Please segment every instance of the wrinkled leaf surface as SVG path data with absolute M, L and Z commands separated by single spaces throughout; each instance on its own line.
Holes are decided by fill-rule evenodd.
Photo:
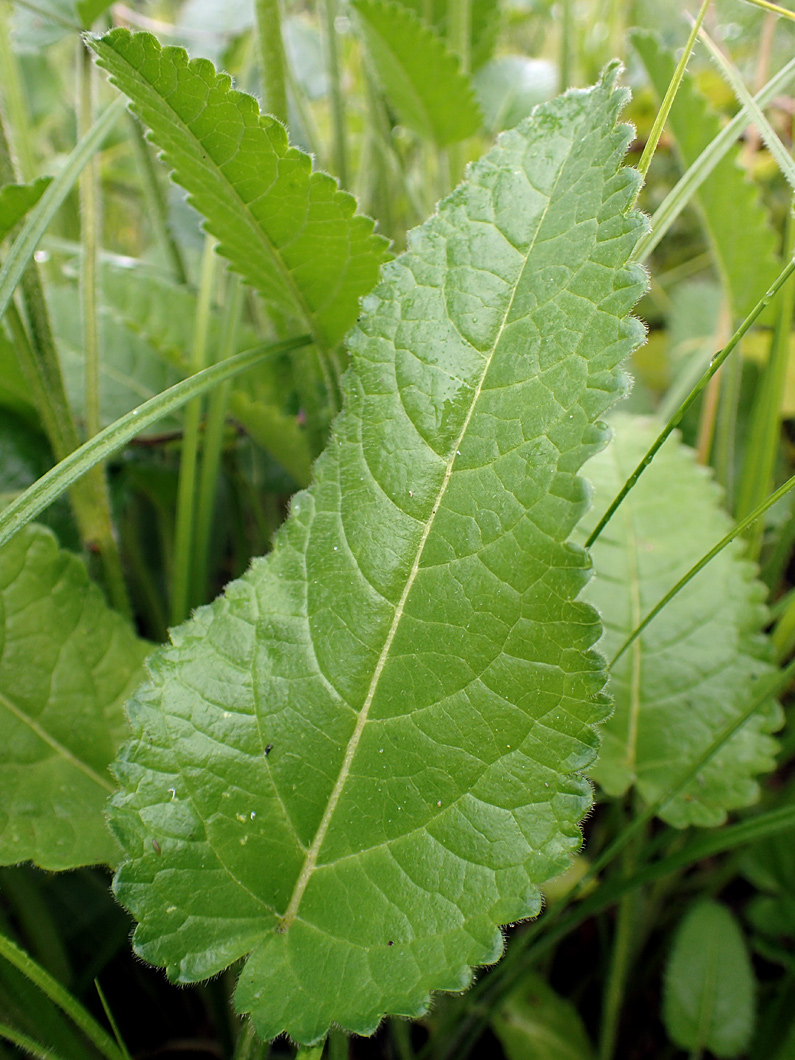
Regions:
M 320 1040 L 333 1022 L 358 1033 L 372 1033 L 384 1013 L 420 1014 L 433 990 L 460 990 L 469 983 L 472 966 L 496 961 L 504 945 L 498 926 L 538 912 L 538 884 L 563 870 L 580 841 L 578 823 L 591 801 L 581 772 L 596 752 L 595 724 L 606 714 L 603 661 L 589 649 L 600 633 L 595 613 L 575 599 L 588 577 L 588 557 L 565 541 L 587 505 L 587 489 L 575 472 L 605 440 L 597 419 L 626 387 L 618 366 L 642 337 L 642 327 L 626 315 L 646 284 L 642 270 L 628 263 L 645 222 L 632 210 L 638 175 L 620 166 L 630 133 L 614 121 L 625 98 L 612 67 L 595 89 L 570 93 L 503 138 L 411 240 L 408 252 L 386 267 L 351 339 L 352 367 L 345 379 L 345 404 L 310 490 L 299 494 L 269 556 L 173 634 L 173 643 L 151 659 L 151 680 L 131 703 L 132 740 L 115 766 L 122 787 L 111 816 L 128 856 L 115 890 L 137 917 L 136 950 L 180 981 L 203 979 L 248 954 L 235 997 L 264 1038 L 286 1031 L 304 1044 Z

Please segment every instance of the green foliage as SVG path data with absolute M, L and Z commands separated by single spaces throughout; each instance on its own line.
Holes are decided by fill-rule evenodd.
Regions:
M 584 1026 L 575 1006 L 555 993 L 540 975 L 528 975 L 504 1000 L 492 1021 L 492 1028 L 502 1044 L 507 1060 L 592 1060 L 594 1053 Z
M 500 18 L 499 0 L 469 0 L 470 30 L 470 68 L 475 71 L 490 59 L 494 50 Z M 398 0 L 403 6 L 412 10 L 421 19 L 430 18 L 430 23 L 440 36 L 449 39 L 450 33 L 449 4 L 448 0 Z
M 539 911 L 537 884 L 566 868 L 590 794 L 580 771 L 595 755 L 594 724 L 605 715 L 604 671 L 590 647 L 600 632 L 595 614 L 575 599 L 587 577 L 587 557 L 564 543 L 587 503 L 576 470 L 604 441 L 596 420 L 625 387 L 618 367 L 643 334 L 626 314 L 644 287 L 644 275 L 628 263 L 644 223 L 632 210 L 637 176 L 620 166 L 629 131 L 613 122 L 625 98 L 612 67 L 598 86 L 548 104 L 470 170 L 470 181 L 441 204 L 439 213 L 413 234 L 409 251 L 386 268 L 351 340 L 353 363 L 345 385 L 347 402 L 309 491 L 298 495 L 271 555 L 186 624 L 150 662 L 151 679 L 129 708 L 135 736 L 115 766 L 122 788 L 111 817 L 127 854 L 115 890 L 137 917 L 136 950 L 181 982 L 207 977 L 248 953 L 235 998 L 265 1038 L 286 1031 L 304 1044 L 318 1041 L 333 1023 L 369 1034 L 386 1011 L 413 1016 L 425 1010 L 430 991 L 463 989 L 474 965 L 495 961 L 503 947 L 498 925 Z
M 666 974 L 663 1014 L 668 1033 L 675 1043 L 698 1056 L 706 1047 L 718 1058 L 735 1058 L 744 1052 L 753 1031 L 755 1006 L 755 981 L 740 926 L 726 907 L 713 901 L 701 901 L 691 909 L 676 932 Z
M 286 132 L 277 120 L 261 114 L 255 98 L 232 89 L 229 75 L 217 74 L 208 60 L 190 60 L 183 49 L 162 46 L 150 34 L 116 30 L 89 42 L 112 82 L 131 99 L 133 110 L 147 127 L 179 184 L 189 192 L 189 201 L 204 215 L 206 230 L 219 239 L 219 251 L 273 308 L 310 333 L 323 350 L 336 344 L 356 319 L 359 298 L 372 287 L 385 253 L 385 239 L 374 234 L 372 221 L 355 213 L 356 201 L 324 173 L 312 171 L 310 157 L 288 144 Z
M 770 670 L 771 650 L 762 630 L 767 620 L 763 586 L 755 580 L 753 566 L 742 557 L 742 546 L 737 541 L 712 561 L 664 610 L 611 667 L 610 689 L 616 708 L 605 727 L 600 758 L 590 773 L 611 797 L 619 797 L 633 785 L 648 803 L 658 799 L 753 698 L 755 683 Z M 610 660 L 649 611 L 689 568 L 725 534 L 732 524 L 720 506 L 720 491 L 688 449 L 673 439 L 665 444 L 591 550 L 596 574 L 583 595 L 601 611 L 605 628 L 600 648 Z M 773 768 L 776 745 L 768 734 L 783 723 L 780 708 L 771 702 L 758 712 L 716 755 L 689 786 L 661 810 L 660 817 L 676 826 L 721 824 L 728 810 L 752 803 L 759 796 L 755 775 Z M 623 416 L 615 419 L 615 436 L 609 448 L 589 462 L 585 473 L 595 486 L 595 505 L 582 524 L 590 529 L 659 433 L 660 425 L 646 418 Z
M 376 75 L 382 83 L 388 99 L 401 122 L 421 136 L 442 147 L 474 135 L 480 127 L 481 118 L 470 81 L 461 71 L 459 61 L 440 38 L 406 8 L 393 0 L 352 0 Z
M 738 149 L 733 149 L 719 162 L 708 181 L 699 188 L 696 200 L 716 265 L 734 313 L 742 318 L 763 295 L 779 271 L 777 260 L 777 240 L 757 191 L 738 165 Z M 720 132 L 720 120 L 698 89 L 692 77 L 686 74 L 670 112 L 669 121 L 684 168 L 689 167 Z M 636 30 L 630 39 L 645 66 L 657 95 L 662 99 L 675 67 L 675 60 L 672 54 L 663 48 L 654 34 Z
M 40 177 L 28 184 L 6 184 L 0 188 L 0 242 L 4 239 L 15 226 L 38 201 L 50 183 L 52 178 L 48 177 Z
M 64 869 L 84 864 L 116 862 L 119 850 L 105 825 L 105 803 L 114 786 L 107 768 L 126 732 L 123 703 L 143 675 L 141 664 L 150 646 L 136 638 L 123 620 L 105 606 L 98 589 L 88 581 L 84 566 L 72 555 L 59 549 L 51 532 L 31 525 L 0 551 L 0 607 L 4 619 L 0 642 L 0 864 L 30 860 L 47 869 Z

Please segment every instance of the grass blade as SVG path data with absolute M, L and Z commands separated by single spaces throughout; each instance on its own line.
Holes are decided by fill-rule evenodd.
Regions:
M 85 443 L 45 474 L 0 513 L 0 547 L 91 468 L 116 452 L 140 432 L 185 403 L 239 373 L 253 367 L 266 357 L 288 352 L 308 344 L 310 340 L 307 335 L 277 344 L 266 344 L 241 353 L 182 381 L 151 399 L 118 420 Z

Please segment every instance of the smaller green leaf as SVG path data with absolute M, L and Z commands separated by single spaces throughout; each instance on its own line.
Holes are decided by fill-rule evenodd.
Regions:
M 0 187 L 0 242 L 4 239 L 13 228 L 38 201 L 53 178 L 45 176 L 26 184 L 8 184 Z
M 737 541 L 721 552 L 670 602 L 611 667 L 610 686 L 616 709 L 605 725 L 601 755 L 590 774 L 610 796 L 619 797 L 633 786 L 648 804 L 666 796 L 689 763 L 695 763 L 732 720 L 742 715 L 757 694 L 758 682 L 771 671 L 772 647 L 762 631 L 768 616 L 763 604 L 764 591 Z M 672 436 L 663 446 L 591 549 L 596 575 L 582 595 L 600 610 L 605 624 L 600 649 L 610 660 L 662 596 L 732 528 L 720 504 L 720 491 L 689 450 Z M 719 825 L 728 810 L 751 804 L 759 796 L 755 775 L 774 768 L 776 743 L 769 735 L 782 725 L 781 707 L 770 701 L 758 710 L 681 792 L 667 801 L 658 814 L 674 827 Z M 595 486 L 596 504 L 583 520 L 585 532 L 592 528 L 659 433 L 659 424 L 647 417 L 615 416 L 613 444 L 587 464 L 586 474 Z
M 112 4 L 113 0 L 77 0 L 76 5 L 76 11 L 82 25 L 86 29 L 90 29 L 94 23 Z
M 470 81 L 462 71 L 458 60 L 441 39 L 407 8 L 390 0 L 353 0 L 352 5 L 358 15 L 358 22 L 377 75 L 400 122 L 440 148 L 474 135 L 481 126 L 481 117 Z
M 59 549 L 51 531 L 31 524 L 0 551 L 0 825 L 0 864 L 11 864 L 27 860 L 53 871 L 87 864 L 115 862 L 119 850 L 105 823 L 106 799 L 116 786 L 107 768 L 128 730 L 122 704 L 143 677 L 142 663 L 151 646 L 136 637 L 121 617 L 107 608 L 98 588 L 89 582 L 84 566 L 75 555 Z
M 525 977 L 517 988 L 506 997 L 492 1021 L 492 1029 L 499 1039 L 508 1060 L 591 1060 L 594 1053 L 583 1023 L 574 1005 L 560 996 L 538 975 L 532 974 Z
M 748 919 L 759 932 L 772 938 L 784 936 L 795 940 L 795 828 L 772 836 L 752 845 L 745 853 L 741 865 L 742 874 L 762 892 L 753 898 L 747 910 Z M 793 792 L 791 788 L 784 796 L 791 802 Z
M 680 1047 L 694 1051 L 709 1049 L 718 1057 L 730 1060 L 743 1052 L 753 1032 L 755 1015 L 755 980 L 741 929 L 733 916 L 724 906 L 712 901 L 704 901 L 693 907 L 678 928 L 665 974 L 663 1016 L 669 1036 Z
M 554 65 L 546 59 L 533 59 L 518 55 L 505 55 L 490 61 L 475 74 L 473 79 L 478 101 L 484 115 L 486 128 L 493 133 L 513 127 L 530 114 L 534 106 L 553 97 L 557 90 L 558 74 Z
M 491 58 L 495 48 L 500 21 L 500 0 L 470 0 L 469 6 L 470 28 L 470 69 L 477 70 Z M 418 18 L 428 22 L 440 37 L 449 38 L 449 0 L 398 0 L 403 6 L 412 10 Z
M 283 124 L 261 113 L 255 97 L 232 89 L 231 79 L 203 59 L 190 60 L 182 48 L 162 47 L 153 35 L 117 29 L 100 38 L 87 40 L 115 85 L 130 98 L 134 112 L 150 130 L 150 138 L 162 150 L 164 159 L 174 171 L 174 179 L 189 192 L 189 202 L 206 218 L 205 229 L 219 239 L 218 250 L 280 316 L 310 332 L 321 350 L 337 345 L 357 318 L 360 299 L 376 284 L 379 266 L 387 255 L 387 240 L 373 232 L 374 221 L 356 212 L 356 201 L 327 174 L 314 170 L 309 155 L 289 145 Z

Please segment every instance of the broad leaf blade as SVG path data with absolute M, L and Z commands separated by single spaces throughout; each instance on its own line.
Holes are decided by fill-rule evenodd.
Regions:
M 28 184 L 8 184 L 0 187 L 0 241 L 2 241 L 15 226 L 38 201 L 51 182 L 52 177 L 40 177 Z
M 355 200 L 326 174 L 312 170 L 309 156 L 289 145 L 284 127 L 275 119 L 262 115 L 254 97 L 232 90 L 229 75 L 218 74 L 208 60 L 189 60 L 183 48 L 163 47 L 150 34 L 115 29 L 102 38 L 88 40 L 114 84 L 130 98 L 134 112 L 151 131 L 150 136 L 174 171 L 174 179 L 189 192 L 189 201 L 206 217 L 206 229 L 219 239 L 219 252 L 269 303 L 310 332 L 323 349 L 337 344 L 357 318 L 359 298 L 373 287 L 387 242 L 373 232 L 373 221 L 355 213 Z
M 94 863 L 115 863 L 120 851 L 105 823 L 105 806 L 114 785 L 107 768 L 127 732 L 122 703 L 142 677 L 142 661 L 150 646 L 136 637 L 121 618 L 106 607 L 98 589 L 89 583 L 83 566 L 74 555 L 58 549 L 52 533 L 33 524 L 19 533 L 0 553 L 0 753 L 0 864 L 29 860 L 46 869 L 64 869 Z
M 182 982 L 199 979 L 250 953 L 235 998 L 265 1038 L 285 1031 L 303 1043 L 319 1040 L 332 1024 L 369 1034 L 386 1012 L 418 1015 L 433 991 L 463 989 L 475 965 L 497 960 L 503 945 L 497 926 L 538 912 L 538 884 L 564 870 L 580 839 L 577 825 L 591 798 L 580 772 L 596 752 L 595 723 L 605 716 L 603 663 L 589 648 L 600 633 L 595 613 L 575 600 L 588 576 L 586 555 L 564 543 L 588 502 L 576 470 L 605 438 L 594 422 L 625 388 L 619 364 L 642 337 L 642 327 L 626 315 L 646 284 L 641 269 L 628 263 L 645 222 L 632 210 L 638 175 L 620 167 L 630 131 L 613 123 L 625 98 L 612 67 L 595 89 L 572 93 L 540 109 L 470 171 L 470 177 L 412 237 L 409 251 L 386 268 L 353 336 L 345 406 L 309 491 L 299 494 L 269 556 L 173 634 L 174 644 L 152 657 L 151 679 L 130 707 L 134 738 L 115 766 L 122 787 L 112 817 L 129 859 L 116 878 L 117 895 L 138 917 L 136 951 Z
M 766 618 L 763 589 L 737 543 L 720 553 L 655 619 L 611 669 L 610 687 L 616 708 L 605 727 L 600 758 L 590 773 L 610 796 L 620 796 L 633 785 L 648 803 L 663 795 L 753 698 L 758 680 L 770 670 L 771 649 L 762 631 Z M 602 612 L 605 630 L 600 648 L 610 660 L 645 615 L 665 594 L 728 530 L 731 522 L 720 506 L 720 492 L 690 451 L 674 438 L 661 449 L 591 550 L 596 576 L 583 595 Z M 775 741 L 768 735 L 782 724 L 781 708 L 771 702 L 753 716 L 688 786 L 662 809 L 660 816 L 674 826 L 721 824 L 728 810 L 751 804 L 759 795 L 755 775 L 774 768 Z M 610 447 L 587 464 L 586 474 L 596 488 L 596 505 L 583 522 L 587 534 L 659 433 L 659 424 L 644 417 L 621 416 L 614 419 L 615 437 Z
M 754 184 L 748 180 L 738 163 L 739 148 L 734 148 L 716 166 L 709 180 L 702 185 L 695 198 L 715 261 L 733 310 L 739 318 L 744 317 L 764 294 L 781 269 L 777 261 L 778 241 Z M 720 132 L 720 121 L 696 86 L 692 77 L 686 73 L 669 115 L 669 121 L 684 168 L 689 167 Z M 657 95 L 663 97 L 675 70 L 675 58 L 652 33 L 634 30 L 630 38 L 642 60 Z
M 492 1020 L 492 1029 L 499 1039 L 508 1060 L 593 1060 L 594 1052 L 581 1018 L 573 1004 L 555 993 L 542 977 L 533 974 L 525 977 L 517 988 L 504 998 Z
M 352 0 L 375 71 L 400 121 L 421 136 L 442 147 L 474 135 L 481 125 L 481 117 L 470 81 L 461 70 L 458 59 L 447 47 L 444 41 L 423 24 L 410 10 L 391 0 Z
M 728 909 L 716 902 L 704 901 L 693 907 L 678 929 L 666 971 L 663 1016 L 669 1035 L 676 1044 L 697 1054 L 707 1048 L 719 1058 L 734 1058 L 743 1053 L 753 1031 L 755 1003 L 755 984 L 753 972 L 740 927 Z
M 500 21 L 500 7 L 499 0 L 470 0 L 469 8 L 470 26 L 470 68 L 475 71 L 490 59 L 495 47 Z M 402 5 L 412 10 L 419 19 L 430 18 L 430 23 L 440 36 L 447 39 L 449 35 L 449 0 L 398 0 Z

